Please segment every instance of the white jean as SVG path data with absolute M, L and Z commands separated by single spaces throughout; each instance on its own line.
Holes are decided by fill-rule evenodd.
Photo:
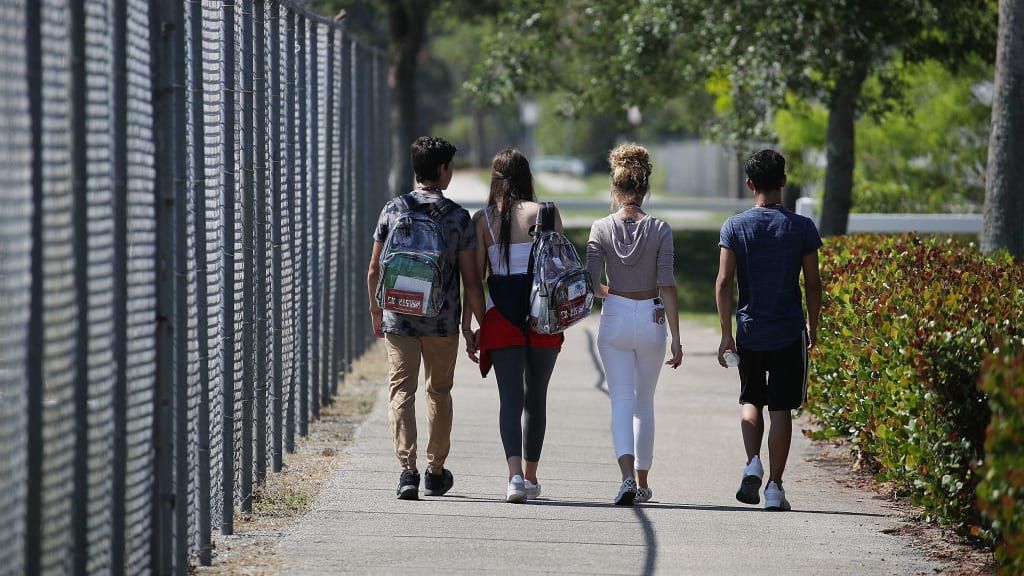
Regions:
M 609 294 L 603 305 L 598 338 L 598 348 L 608 385 L 612 405 L 611 428 L 617 458 L 632 454 L 635 458 L 635 469 L 648 470 L 652 466 L 655 425 L 654 406 L 654 394 L 661 368 L 665 359 L 667 338 L 666 325 L 655 323 L 653 319 L 654 300 L 634 300 Z

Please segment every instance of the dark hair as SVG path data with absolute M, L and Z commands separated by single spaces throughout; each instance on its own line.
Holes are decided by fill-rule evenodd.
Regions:
M 785 169 L 785 158 L 775 150 L 767 149 L 753 153 L 747 160 L 744 167 L 746 175 L 752 182 L 756 191 L 774 191 L 782 188 L 786 174 Z
M 436 181 L 440 176 L 438 169 L 441 165 L 449 164 L 457 150 L 451 143 L 441 138 L 425 136 L 420 136 L 411 146 L 411 160 L 417 182 Z
M 510 267 L 509 246 L 511 242 L 511 228 L 513 211 L 516 204 L 521 201 L 536 201 L 529 163 L 525 155 L 517 149 L 509 148 L 498 151 L 492 162 L 490 193 L 487 203 L 488 207 L 500 205 L 500 223 L 497 241 L 503 254 L 507 271 Z M 484 218 L 490 218 L 485 211 Z

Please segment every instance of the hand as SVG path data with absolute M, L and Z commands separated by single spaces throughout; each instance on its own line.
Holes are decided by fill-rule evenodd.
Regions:
M 807 347 L 808 351 L 812 349 L 816 346 L 816 329 L 812 329 L 808 324 L 807 329 L 808 342 Z
M 384 333 L 382 327 L 383 310 L 379 309 L 375 310 L 371 308 L 370 312 L 372 323 L 372 327 L 375 337 L 380 338 L 384 338 Z
M 463 335 L 466 340 L 466 351 L 469 358 L 475 363 L 479 363 L 478 351 L 479 349 L 479 330 L 474 331 L 464 331 Z
M 736 346 L 732 336 L 724 335 L 723 334 L 718 351 L 718 362 L 723 367 L 728 367 L 724 357 L 725 351 L 730 350 L 736 353 Z
M 683 355 L 681 344 L 677 341 L 673 341 L 671 345 L 671 349 L 672 357 L 664 363 L 674 369 L 678 368 L 682 361 Z

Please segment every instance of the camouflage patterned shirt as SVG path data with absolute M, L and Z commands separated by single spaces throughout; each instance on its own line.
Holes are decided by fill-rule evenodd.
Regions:
M 434 317 L 424 317 L 393 313 L 385 311 L 383 315 L 382 328 L 385 333 L 407 336 L 451 336 L 459 334 L 459 325 L 461 318 L 461 296 L 458 257 L 458 252 L 475 248 L 476 244 L 475 230 L 469 212 L 456 203 L 454 208 L 448 212 L 439 223 L 446 242 L 447 252 L 444 256 L 450 264 L 452 277 L 446 280 L 444 303 L 438 316 Z M 402 211 L 393 201 L 389 201 L 382 210 L 373 237 L 374 241 L 385 243 L 388 233 Z M 413 191 L 414 198 L 421 203 L 437 202 L 441 196 Z

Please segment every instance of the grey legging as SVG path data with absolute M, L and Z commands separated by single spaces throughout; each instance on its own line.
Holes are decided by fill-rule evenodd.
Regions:
M 513 346 L 490 351 L 498 385 L 500 402 L 499 419 L 500 434 L 507 458 L 522 457 L 529 461 L 539 462 L 546 428 L 546 399 L 548 385 L 559 350 L 554 348 L 544 348 Z

